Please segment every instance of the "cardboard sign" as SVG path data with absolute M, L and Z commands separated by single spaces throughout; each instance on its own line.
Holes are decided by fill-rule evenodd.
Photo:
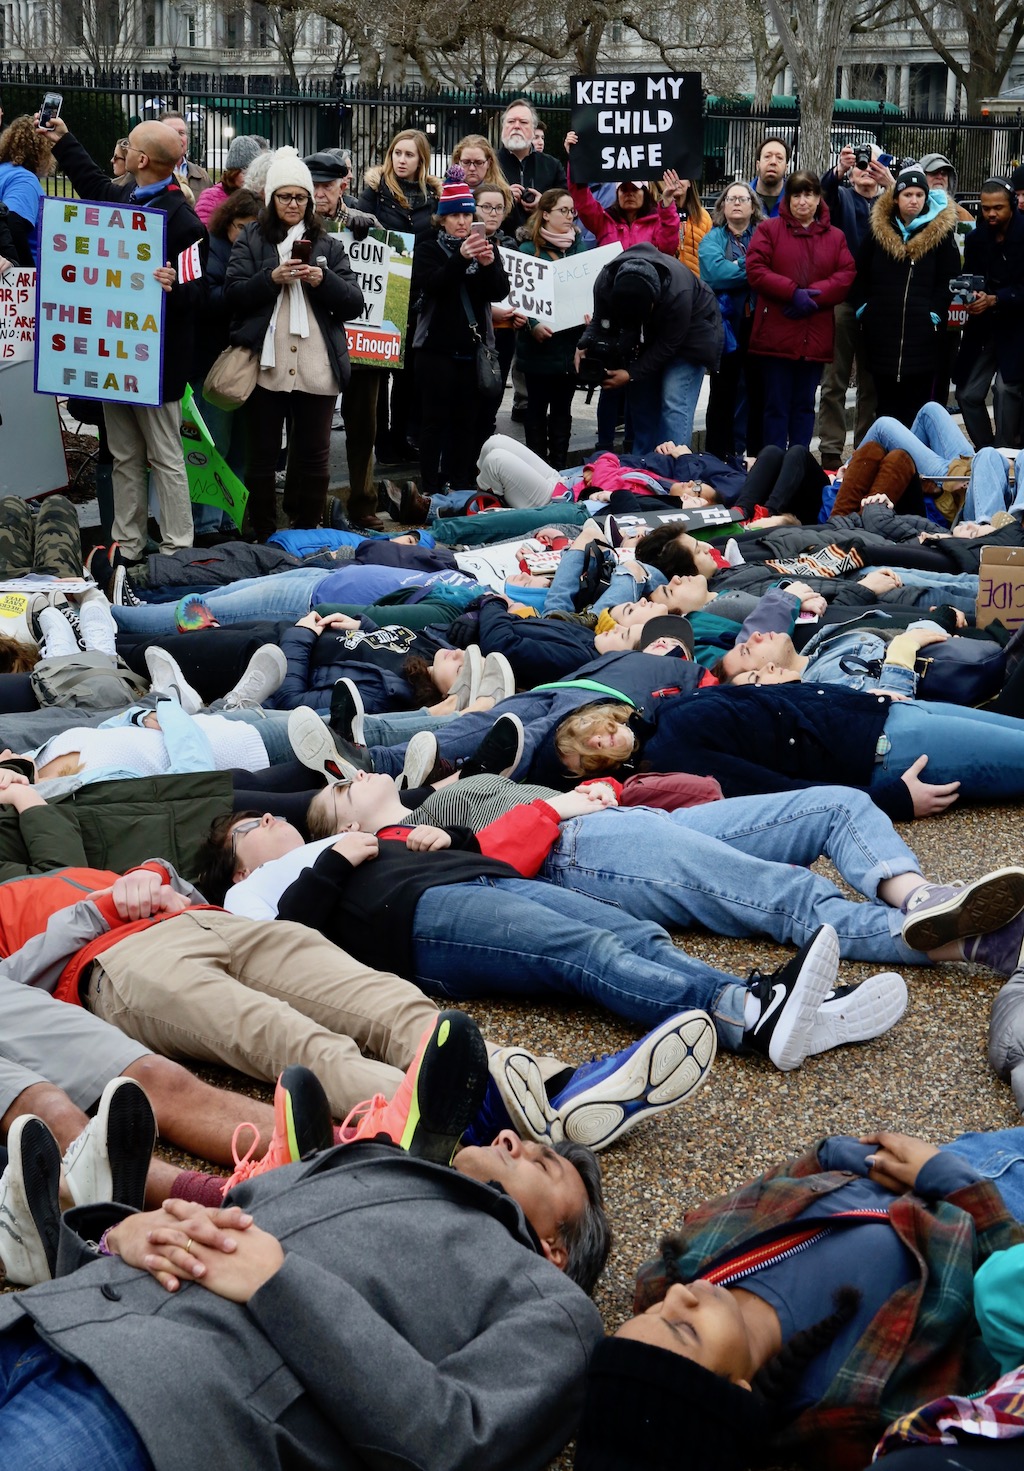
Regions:
M 34 268 L 10 267 L 0 279 L 0 369 L 33 359 L 36 320 L 35 299 L 36 273 Z
M 163 211 L 126 204 L 95 203 L 49 196 L 42 201 L 38 228 L 35 387 L 40 394 L 67 394 L 106 402 L 155 406 L 162 402 L 162 340 L 166 295 L 153 273 L 165 260 L 166 217 Z
M 571 128 L 579 137 L 571 152 L 572 179 L 578 183 L 643 181 L 660 178 L 667 168 L 688 179 L 700 178 L 703 168 L 703 98 L 700 73 L 636 73 L 570 77 Z
M 984 547 L 981 553 L 978 595 L 976 609 L 976 627 L 983 628 L 997 621 L 1012 631 L 1024 624 L 1024 547 Z
M 34 372 L 32 361 L 24 360 L 6 366 L 0 373 L 0 486 L 3 494 L 29 498 L 67 487 L 68 477 L 57 399 L 35 393 L 33 384 Z
M 581 325 L 593 314 L 594 284 L 600 272 L 609 261 L 622 251 L 621 242 L 614 242 L 551 263 L 554 293 L 554 315 L 549 324 L 554 332 L 573 326 Z
M 414 235 L 380 229 L 371 229 L 365 240 L 357 242 L 349 230 L 339 232 L 349 255 L 350 263 L 364 295 L 364 313 L 345 324 L 351 363 L 397 370 L 403 367 L 408 319 Z
M 195 405 L 192 387 L 188 384 L 181 406 L 181 432 L 182 448 L 192 502 L 218 507 L 229 515 L 237 526 L 241 528 L 249 493 L 246 487 L 228 466 L 214 444 L 211 436 Z
M 499 304 L 510 307 L 548 326 L 554 318 L 554 262 L 498 246 L 498 252 L 510 281 L 509 295 Z

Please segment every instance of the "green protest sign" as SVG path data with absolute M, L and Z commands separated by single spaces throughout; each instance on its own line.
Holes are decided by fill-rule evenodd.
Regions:
M 246 487 L 229 467 L 215 446 L 209 431 L 195 405 L 193 391 L 189 384 L 182 402 L 180 435 L 192 502 L 220 507 L 241 528 L 249 493 Z

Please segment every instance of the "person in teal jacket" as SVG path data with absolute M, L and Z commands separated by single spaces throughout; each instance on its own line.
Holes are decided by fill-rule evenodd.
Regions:
M 524 375 L 527 387 L 525 434 L 527 446 L 550 465 L 563 469 L 567 462 L 572 425 L 571 408 L 576 382 L 574 355 L 582 328 L 578 325 L 554 333 L 542 318 L 528 318 L 526 326 L 518 331 L 515 362 Z M 572 198 L 564 189 L 546 190 L 520 233 L 520 252 L 555 262 L 585 249 L 574 224 L 576 213 Z

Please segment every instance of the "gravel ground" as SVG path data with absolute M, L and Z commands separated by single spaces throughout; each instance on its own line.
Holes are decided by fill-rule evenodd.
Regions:
M 987 1014 L 1000 979 L 982 968 L 947 964 L 930 970 L 909 970 L 910 1004 L 904 1020 L 886 1037 L 866 1046 L 823 1054 L 798 1071 L 783 1076 L 762 1060 L 720 1053 L 708 1086 L 690 1104 L 657 1119 L 603 1155 L 608 1207 L 617 1237 L 613 1255 L 596 1297 L 609 1330 L 630 1314 L 634 1270 L 692 1205 L 736 1186 L 821 1135 L 888 1127 L 942 1142 L 962 1131 L 1008 1127 L 1018 1121 L 1011 1093 L 988 1070 L 985 1053 Z M 1021 860 L 1021 823 L 1013 809 L 970 809 L 900 829 L 920 855 L 925 876 L 936 879 L 971 878 L 992 867 Z M 626 1045 L 636 1036 L 628 1027 L 589 1007 L 496 1005 L 469 1007 L 487 1035 L 502 1043 L 520 1041 L 575 1062 Z M 715 966 L 744 976 L 755 965 L 768 970 L 785 961 L 789 951 L 770 942 L 723 940 L 700 931 L 685 935 L 687 949 Z M 271 1096 L 258 1085 L 208 1070 L 203 1074 L 255 1096 Z M 844 979 L 864 979 L 874 968 L 866 963 L 843 965 Z M 566 1471 L 571 1462 L 564 1456 L 555 1466 Z M 184 1158 L 165 1151 L 166 1158 L 189 1164 Z

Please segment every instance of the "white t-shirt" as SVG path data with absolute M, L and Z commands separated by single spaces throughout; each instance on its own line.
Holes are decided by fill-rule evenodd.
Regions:
M 224 906 L 230 913 L 256 920 L 274 920 L 277 916 L 280 897 L 304 870 L 312 866 L 321 853 L 339 840 L 336 835 L 307 844 L 262 865 L 228 890 Z

